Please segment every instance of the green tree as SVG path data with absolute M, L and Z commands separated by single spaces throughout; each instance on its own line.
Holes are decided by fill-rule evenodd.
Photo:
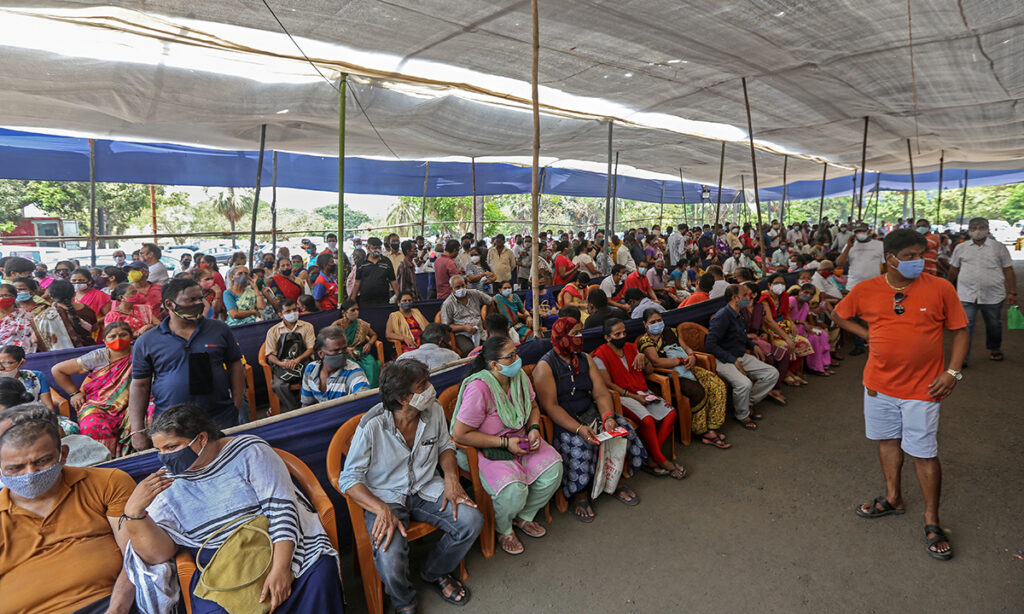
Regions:
M 361 211 L 354 209 L 346 202 L 344 208 L 346 236 L 350 236 L 348 229 L 356 229 L 370 225 L 374 222 L 369 216 Z M 326 205 L 313 210 L 317 215 L 321 217 L 328 227 L 336 227 L 338 219 L 336 205 Z
M 243 202 L 236 198 L 234 188 L 229 187 L 226 194 L 222 192 L 209 199 L 209 203 L 215 211 L 228 220 L 230 224 L 230 229 L 232 233 L 236 231 L 236 223 L 251 212 L 251 208 L 252 198 L 249 199 L 249 209 L 246 208 Z M 233 248 L 237 247 L 236 237 L 233 234 L 231 238 Z

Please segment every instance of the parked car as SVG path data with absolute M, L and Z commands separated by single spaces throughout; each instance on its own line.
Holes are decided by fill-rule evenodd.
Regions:
M 1002 220 L 989 220 L 989 229 L 992 236 L 998 241 L 1005 244 L 1013 244 L 1020 236 L 1020 230 L 1011 225 L 1007 222 Z

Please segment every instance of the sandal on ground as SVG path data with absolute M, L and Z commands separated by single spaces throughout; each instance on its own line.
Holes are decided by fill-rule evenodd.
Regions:
M 752 410 L 751 410 L 749 414 L 748 415 L 749 418 L 753 420 L 758 421 L 762 420 L 764 418 L 763 414 L 758 413 Z
M 938 560 L 950 560 L 953 556 L 953 551 L 952 546 L 942 528 L 936 525 L 926 525 L 925 528 L 926 547 L 930 556 Z M 945 541 L 949 546 L 948 550 L 942 551 L 934 550 L 934 546 Z M 932 537 L 928 537 L 930 533 L 935 535 Z
M 673 463 L 673 468 L 669 471 L 669 475 L 674 479 L 678 480 L 682 480 L 686 478 L 688 474 L 686 469 L 678 464 Z
M 518 528 L 526 535 L 532 538 L 541 538 L 546 535 L 547 531 L 541 524 L 533 521 L 528 522 L 516 517 L 512 523 L 514 527 Z
M 845 357 L 839 353 L 838 352 L 834 352 L 830 355 L 834 360 L 841 361 L 845 359 Z
M 459 580 L 449 573 L 433 580 L 428 579 L 421 573 L 420 575 L 422 580 L 434 586 L 441 598 L 452 605 L 463 606 L 469 601 L 471 595 L 469 589 Z M 450 595 L 445 595 L 445 589 L 449 587 L 454 587 Z M 461 598 L 458 596 L 461 591 L 463 593 Z
M 796 377 L 788 376 L 782 380 L 787 385 L 793 387 L 798 387 L 803 386 Z
M 614 492 L 614 496 L 623 503 L 629 506 L 637 506 L 640 502 L 638 495 L 626 486 L 619 486 Z
M 750 418 L 740 421 L 744 428 L 748 430 L 755 431 L 759 428 L 756 422 Z
M 660 467 L 653 466 L 647 463 L 643 463 L 640 468 L 644 472 L 659 478 L 667 477 L 670 475 L 670 471 L 664 468 Z
M 498 534 L 497 539 L 498 543 L 503 551 L 510 555 L 518 555 L 523 553 L 525 549 L 523 545 L 513 531 L 508 535 Z
M 726 443 L 720 438 L 712 436 L 705 435 L 701 436 L 700 440 L 702 444 L 709 445 L 722 449 L 727 449 L 731 447 L 731 444 Z
M 992 361 L 1003 361 L 1004 357 L 1003 352 L 997 350 L 990 352 L 989 359 Z
M 767 396 L 773 400 L 773 401 L 782 406 L 786 406 L 787 402 L 785 398 L 780 391 L 776 390 L 771 390 Z
M 591 507 L 589 499 L 584 496 L 583 498 L 578 497 L 573 499 L 572 504 L 572 513 L 576 519 L 584 523 L 590 523 L 594 521 L 595 515 Z
M 877 497 L 872 502 L 859 505 L 855 508 L 856 514 L 863 518 L 877 518 L 890 515 L 901 515 L 905 513 L 905 509 L 896 508 L 889 503 L 885 497 Z M 870 506 L 870 510 L 864 510 L 865 506 Z

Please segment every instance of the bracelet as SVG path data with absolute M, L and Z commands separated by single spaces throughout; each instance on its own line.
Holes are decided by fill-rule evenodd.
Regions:
M 580 423 L 575 432 L 576 435 L 578 435 L 581 428 L 583 428 L 584 424 Z
M 606 420 L 614 415 L 613 412 L 610 412 L 602 416 L 602 422 L 606 421 Z
M 531 424 L 527 429 L 527 433 L 528 435 L 530 431 L 535 430 L 540 431 L 541 429 L 540 425 L 538 424 Z
M 123 512 L 120 517 L 118 521 L 118 529 L 120 530 L 125 520 L 140 520 L 144 519 L 148 517 L 148 511 L 144 509 L 143 515 L 137 517 L 135 516 L 130 516 Z
M 80 390 L 77 391 L 69 395 L 69 399 L 79 394 L 86 394 Z

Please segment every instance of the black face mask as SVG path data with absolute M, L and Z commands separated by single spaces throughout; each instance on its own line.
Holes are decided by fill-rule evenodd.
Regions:
M 291 275 L 292 274 L 292 270 L 289 266 L 289 268 L 283 268 L 279 271 L 281 275 L 286 276 L 286 277 Z
M 399 248 L 400 244 L 398 243 L 391 243 L 390 245 L 391 249 L 396 250 Z
M 613 339 L 610 340 L 610 344 L 617 348 L 622 349 L 627 342 L 627 340 L 624 336 L 623 338 Z

